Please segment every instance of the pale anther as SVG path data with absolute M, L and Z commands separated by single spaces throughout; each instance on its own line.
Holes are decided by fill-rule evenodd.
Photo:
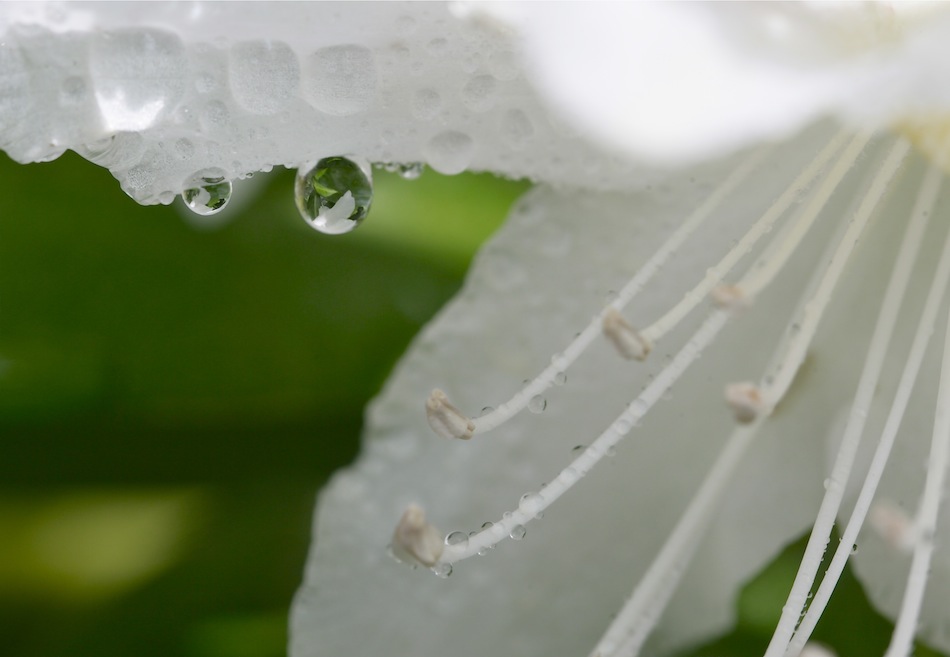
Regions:
M 714 303 L 719 307 L 724 309 L 733 310 L 744 308 L 750 304 L 750 299 L 738 285 L 720 284 L 711 290 L 710 295 Z
M 725 389 L 725 400 L 734 413 L 735 419 L 740 423 L 750 423 L 759 417 L 765 408 L 765 404 L 759 387 L 752 382 L 741 382 L 727 385 Z
M 643 361 L 648 355 L 652 348 L 652 343 L 631 326 L 615 308 L 609 307 L 602 316 L 602 329 L 604 334 L 612 343 L 618 351 L 624 358 Z
M 918 533 L 914 522 L 901 507 L 889 501 L 881 501 L 875 503 L 870 510 L 868 516 L 868 522 L 875 532 L 893 549 L 908 553 L 913 549 Z
M 437 434 L 445 438 L 453 438 L 467 440 L 471 438 L 475 430 L 475 425 L 473 421 L 462 413 L 459 409 L 449 402 L 447 397 L 441 389 L 434 389 L 426 402 L 426 414 L 429 425 Z
M 423 509 L 417 505 L 411 504 L 406 510 L 397 525 L 393 535 L 391 548 L 394 556 L 401 561 L 416 562 L 430 568 L 436 564 L 443 551 L 443 541 L 442 534 L 434 527 L 426 521 Z

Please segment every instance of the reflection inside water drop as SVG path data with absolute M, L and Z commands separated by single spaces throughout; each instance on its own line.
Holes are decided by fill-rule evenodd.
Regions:
M 223 171 L 219 169 L 206 169 L 191 176 L 185 183 L 185 188 L 181 195 L 187 207 L 196 214 L 206 216 L 214 214 L 222 210 L 231 198 L 232 184 L 230 180 L 226 179 Z
M 301 215 L 310 226 L 324 234 L 342 234 L 352 230 L 361 223 L 368 213 L 372 202 L 373 190 L 369 165 L 346 157 L 335 156 L 321 159 L 314 164 L 301 167 L 297 175 L 295 185 L 295 201 Z

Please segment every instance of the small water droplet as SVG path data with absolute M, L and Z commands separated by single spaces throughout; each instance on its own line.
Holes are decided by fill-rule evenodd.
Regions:
M 490 521 L 486 521 L 481 525 L 481 529 L 484 530 L 491 529 L 489 528 L 493 527 L 494 523 Z
M 605 296 L 605 304 L 611 304 L 618 299 L 619 296 L 617 292 L 613 290 L 609 290 Z
M 445 563 L 438 563 L 430 569 L 436 576 L 444 579 L 450 577 L 453 571 L 453 568 L 451 564 Z
M 853 544 L 852 547 L 851 552 L 852 556 L 853 554 L 857 554 L 858 550 L 858 546 L 857 544 Z
M 831 485 L 831 480 L 830 478 L 826 478 L 823 482 L 823 486 L 825 490 L 829 489 Z
M 532 492 L 528 492 L 521 497 L 519 504 L 519 509 L 528 516 L 536 516 L 543 512 L 544 500 L 538 493 Z
M 524 526 L 519 524 L 514 526 L 511 530 L 509 534 L 510 538 L 514 540 L 520 540 L 524 538 L 526 534 L 526 530 Z
M 582 452 L 586 449 L 585 445 L 580 444 L 575 446 L 572 449 L 572 453 L 576 454 Z
M 204 216 L 212 215 L 220 211 L 227 205 L 232 193 L 232 182 L 225 178 L 224 172 L 219 169 L 206 169 L 195 174 L 186 181 L 182 197 L 187 207 L 195 213 Z
M 458 545 L 463 548 L 467 546 L 468 542 L 468 536 L 465 532 L 459 531 L 453 531 L 446 536 L 444 540 L 446 545 Z
M 542 413 L 546 409 L 547 403 L 546 399 L 540 395 L 536 395 L 532 397 L 528 404 L 528 409 L 533 413 L 537 414 Z
M 424 170 L 424 164 L 420 162 L 416 162 L 412 163 L 406 163 L 397 165 L 397 169 L 396 171 L 403 179 L 410 180 L 416 180 L 421 176 Z
M 302 217 L 315 229 L 326 234 L 341 234 L 351 231 L 361 223 L 368 213 L 373 199 L 373 188 L 369 169 L 346 157 L 334 156 L 321 159 L 314 164 L 303 167 L 298 171 L 295 186 L 295 200 Z
M 608 457 L 614 457 L 616 454 L 616 448 L 614 445 L 610 445 L 605 451 L 605 455 Z
M 490 406 L 486 406 L 481 409 L 481 416 L 487 415 L 488 414 L 494 412 L 494 408 Z
M 567 377 L 566 373 L 562 372 L 557 372 L 554 377 L 554 383 L 557 385 L 564 385 L 567 381 Z

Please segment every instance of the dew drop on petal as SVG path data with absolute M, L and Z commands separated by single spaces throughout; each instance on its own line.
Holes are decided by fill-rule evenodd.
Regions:
M 205 169 L 191 176 L 185 183 L 185 188 L 182 192 L 182 198 L 189 209 L 196 214 L 204 216 L 212 215 L 224 209 L 230 199 L 232 191 L 232 184 L 220 169 Z
M 509 534 L 510 538 L 514 540 L 520 540 L 524 538 L 526 534 L 526 530 L 524 526 L 519 524 L 514 526 L 511 530 Z
M 445 545 L 458 545 L 463 548 L 468 544 L 469 537 L 465 532 L 459 531 L 453 531 L 445 537 Z
M 425 152 L 429 164 L 435 171 L 447 175 L 453 175 L 461 173 L 470 165 L 474 152 L 474 143 L 471 137 L 461 132 L 449 130 L 436 134 L 427 144 Z
M 528 409 L 533 413 L 537 414 L 542 413 L 546 409 L 547 403 L 546 399 L 540 395 L 536 395 L 532 397 L 528 404 Z
M 295 184 L 295 201 L 302 217 L 313 229 L 326 234 L 344 234 L 356 228 L 368 214 L 373 198 L 373 189 L 369 165 L 364 166 L 347 157 L 334 156 L 321 159 L 314 164 L 301 167 L 298 171 Z

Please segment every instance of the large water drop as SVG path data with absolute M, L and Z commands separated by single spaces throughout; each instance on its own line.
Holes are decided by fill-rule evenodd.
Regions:
M 212 215 L 224 209 L 230 199 L 232 191 L 232 182 L 225 177 L 224 172 L 219 169 L 206 169 L 195 174 L 186 181 L 182 197 L 187 207 L 197 214 L 204 216 Z
M 295 200 L 302 217 L 315 229 L 326 234 L 344 234 L 356 228 L 368 214 L 373 199 L 373 188 L 369 165 L 358 163 L 346 157 L 334 156 L 321 159 L 313 165 L 302 167 L 298 172 L 295 185 Z

